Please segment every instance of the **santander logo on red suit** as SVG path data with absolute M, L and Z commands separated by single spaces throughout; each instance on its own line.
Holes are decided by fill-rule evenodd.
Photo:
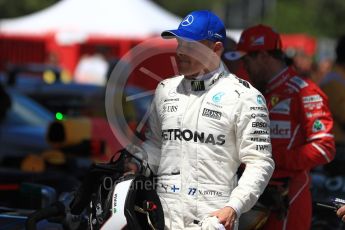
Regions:
M 270 123 L 270 130 L 271 138 L 278 138 L 287 139 L 291 138 L 291 122 L 289 121 L 284 121 L 272 120 Z

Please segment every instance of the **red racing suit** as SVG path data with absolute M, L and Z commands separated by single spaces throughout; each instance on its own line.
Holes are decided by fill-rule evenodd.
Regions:
M 299 77 L 291 68 L 286 68 L 268 83 L 265 94 L 270 116 L 271 137 L 273 158 L 277 164 L 271 182 L 278 178 L 288 178 L 289 183 L 288 186 L 289 208 L 286 217 L 280 221 L 275 213 L 271 214 L 264 228 L 275 230 L 284 229 L 303 230 L 310 229 L 312 213 L 312 208 L 311 195 L 309 190 L 310 180 L 309 172 L 313 167 L 330 162 L 334 157 L 335 152 L 334 139 L 331 133 L 333 125 L 333 121 L 328 104 L 328 100 L 324 93 L 311 80 Z

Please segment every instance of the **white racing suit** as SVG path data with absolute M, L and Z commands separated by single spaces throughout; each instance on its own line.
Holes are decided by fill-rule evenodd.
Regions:
M 195 223 L 206 217 L 212 212 L 227 206 L 232 207 L 236 212 L 238 217 L 243 212 L 250 210 L 262 193 L 270 178 L 274 168 L 274 163 L 271 157 L 271 148 L 269 130 L 269 119 L 264 97 L 248 83 L 226 72 L 222 66 L 205 80 L 189 80 L 181 76 L 163 80 L 157 87 L 151 110 L 149 121 L 149 129 L 144 147 L 148 153 L 150 165 L 158 177 L 157 190 L 160 197 L 164 211 L 166 229 L 200 229 L 200 225 Z M 236 171 L 241 163 L 246 164 L 246 168 L 237 185 Z

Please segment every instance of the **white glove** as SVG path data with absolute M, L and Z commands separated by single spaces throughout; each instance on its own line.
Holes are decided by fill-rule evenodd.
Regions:
M 219 222 L 218 218 L 214 216 L 210 217 L 207 217 L 202 220 L 200 224 L 201 224 L 201 230 L 225 230 L 225 226 L 220 223 Z

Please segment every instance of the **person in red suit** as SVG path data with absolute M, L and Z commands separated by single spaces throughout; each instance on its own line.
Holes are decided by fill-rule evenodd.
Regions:
M 312 80 L 300 77 L 291 67 L 286 65 L 282 48 L 280 35 L 266 25 L 256 25 L 243 31 L 235 51 L 225 54 L 228 59 L 233 60 L 241 58 L 253 84 L 265 96 L 270 118 L 270 130 L 273 158 L 276 164 L 276 168 L 270 181 L 270 188 L 286 186 L 287 190 L 287 199 L 280 199 L 281 205 L 286 207 L 284 212 L 272 212 L 263 228 L 275 230 L 284 229 L 303 230 L 310 229 L 312 210 L 311 194 L 309 190 L 310 180 L 309 171 L 316 166 L 328 163 L 334 158 L 335 152 L 334 138 L 331 132 L 333 125 L 333 120 L 330 112 L 327 97 Z

